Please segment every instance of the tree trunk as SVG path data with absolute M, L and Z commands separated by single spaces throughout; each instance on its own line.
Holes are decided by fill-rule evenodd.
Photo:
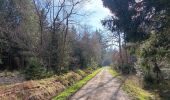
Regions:
M 120 61 L 122 62 L 120 62 L 122 67 L 123 63 L 122 50 L 121 39 L 121 35 L 119 31 L 118 32 L 118 38 L 119 50 Z
M 125 39 L 125 33 L 124 36 L 124 44 L 125 56 L 125 63 L 128 63 L 128 58 L 127 47 Z

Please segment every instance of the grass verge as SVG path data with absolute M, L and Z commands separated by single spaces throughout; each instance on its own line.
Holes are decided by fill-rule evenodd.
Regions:
M 138 86 L 129 79 L 128 78 L 123 86 L 123 90 L 125 91 L 136 100 L 153 100 L 153 96 L 152 93 L 149 92 L 145 90 Z
M 114 70 L 110 67 L 108 69 L 111 75 L 114 77 L 120 74 Z
M 126 92 L 133 98 L 136 100 L 153 100 L 153 94 L 143 89 L 142 88 L 142 87 L 137 84 L 140 84 L 136 82 L 138 82 L 135 78 L 127 77 L 125 79 L 123 75 L 120 76 L 116 78 L 118 78 L 123 81 L 124 81 L 124 83 L 122 87 L 122 89 Z M 114 78 L 116 75 L 120 75 L 120 74 L 111 68 L 109 68 L 109 72 L 113 75 Z
M 52 99 L 53 100 L 65 100 L 74 93 L 78 90 L 84 85 L 91 79 L 95 76 L 96 76 L 97 73 L 101 71 L 101 68 L 95 71 L 91 74 L 87 76 L 86 77 L 75 84 L 71 86 L 67 89 L 62 92 L 57 96 Z

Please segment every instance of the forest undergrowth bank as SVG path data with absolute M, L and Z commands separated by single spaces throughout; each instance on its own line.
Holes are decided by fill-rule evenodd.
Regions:
M 0 86 L 0 99 L 7 100 L 19 100 L 17 99 L 26 100 L 46 100 L 50 99 L 58 94 L 67 88 L 71 86 L 88 75 L 94 72 L 95 70 L 96 69 L 89 68 L 88 69 L 72 71 L 69 71 L 68 73 L 61 75 L 57 76 L 53 76 L 49 78 L 38 80 L 34 80 L 26 81 L 22 83 L 18 83 L 9 85 Z

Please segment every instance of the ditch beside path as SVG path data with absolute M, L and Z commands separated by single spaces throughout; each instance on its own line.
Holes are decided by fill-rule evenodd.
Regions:
M 121 88 L 121 87 L 123 84 L 123 82 L 119 81 L 120 80 L 116 78 L 116 76 L 114 77 L 111 75 L 107 69 L 108 68 L 105 68 L 100 72 L 84 86 L 71 97 L 70 98 L 69 100 L 131 100 L 128 96 Z

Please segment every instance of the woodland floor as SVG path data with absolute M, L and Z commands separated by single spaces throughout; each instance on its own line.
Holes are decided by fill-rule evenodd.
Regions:
M 131 100 L 130 98 L 121 88 L 124 83 L 119 81 L 119 79 L 117 79 L 117 76 L 113 77 L 109 72 L 107 69 L 108 68 L 105 68 L 100 72 L 84 86 L 71 97 L 70 98 L 69 100 Z

